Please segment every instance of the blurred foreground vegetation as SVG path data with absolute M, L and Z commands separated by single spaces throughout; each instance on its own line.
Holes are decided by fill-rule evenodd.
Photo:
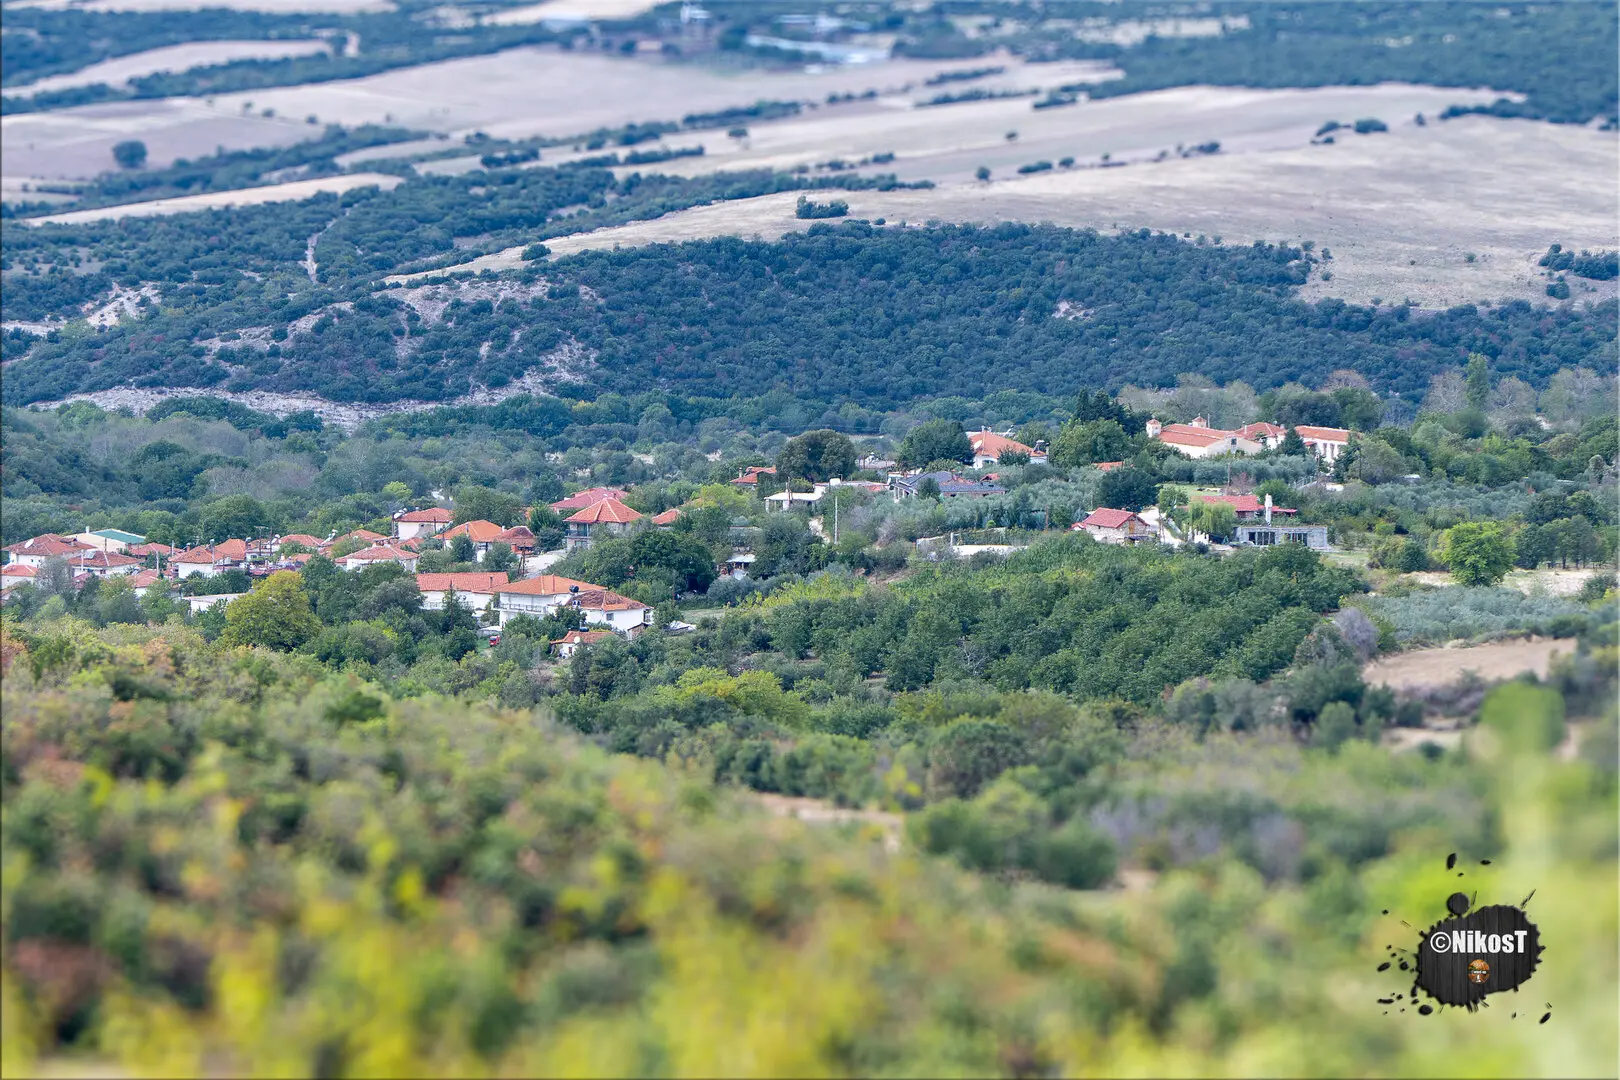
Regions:
M 1319 797 L 1411 806 L 1431 786 L 1463 812 L 1408 814 L 1372 858 L 1348 858 L 1313 838 L 1308 866 L 1268 873 L 1222 848 L 1127 890 L 1068 891 L 1015 872 L 979 875 L 917 851 L 921 820 L 896 852 L 872 825 L 812 826 L 773 816 L 679 765 L 609 755 L 533 714 L 426 695 L 407 701 L 307 657 L 210 644 L 184 625 L 94 627 L 66 619 L 4 636 L 3 807 L 3 1066 L 7 1076 L 113 1067 L 131 1074 L 454 1075 L 1604 1075 L 1614 1069 L 1617 978 L 1614 647 L 1589 648 L 1582 679 L 1499 687 L 1462 751 L 1398 756 L 1358 739 L 1328 751 L 1259 731 L 1192 736 L 1146 716 L 1115 731 L 1123 750 L 1105 781 L 1281 789 L 1309 778 Z M 1479 890 L 1479 903 L 1531 901 L 1549 949 L 1527 991 L 1480 1014 L 1386 1015 L 1377 998 L 1408 989 L 1403 975 L 1374 973 L 1386 946 L 1416 944 L 1399 920 L 1426 926 L 1456 887 Z M 1582 727 L 1579 753 L 1554 753 L 1568 720 Z M 1450 850 L 1461 850 L 1466 882 L 1442 872 Z M 991 791 L 1016 804 L 1007 780 Z

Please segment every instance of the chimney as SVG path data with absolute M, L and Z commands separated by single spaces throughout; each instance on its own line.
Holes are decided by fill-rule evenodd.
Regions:
M 1272 514 L 1273 504 L 1272 497 L 1269 493 L 1265 495 L 1264 506 L 1264 520 L 1265 524 L 1270 525 L 1272 521 Z

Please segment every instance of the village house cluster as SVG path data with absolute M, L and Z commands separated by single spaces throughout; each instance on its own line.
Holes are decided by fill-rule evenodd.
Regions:
M 552 560 L 640 527 L 671 528 L 683 513 L 680 507 L 647 516 L 628 505 L 624 488 L 591 487 L 549 504 L 563 523 L 563 552 L 546 555 L 526 525 L 504 526 L 485 520 L 456 521 L 450 509 L 434 506 L 395 513 L 391 536 L 361 528 L 323 538 L 306 534 L 224 540 L 177 549 L 119 529 L 89 530 L 75 535 L 43 534 L 4 549 L 9 559 L 0 570 L 0 598 L 21 585 L 34 583 L 52 560 L 60 560 L 78 588 L 91 578 L 126 577 L 137 597 L 154 588 L 171 591 L 185 581 L 240 571 L 253 580 L 281 570 L 296 570 L 319 554 L 346 570 L 390 563 L 415 576 L 425 610 L 442 610 L 452 595 L 470 608 L 493 635 L 519 615 L 544 618 L 565 607 L 577 610 L 585 627 L 551 644 L 560 657 L 612 635 L 634 636 L 653 624 L 650 606 L 600 585 L 543 572 Z M 983 471 L 1008 462 L 1045 462 L 1048 455 L 1044 442 L 1029 447 L 1007 434 L 984 429 L 968 434 L 975 476 L 951 470 L 894 471 L 896 462 L 868 454 L 856 467 L 883 480 L 833 479 L 818 483 L 782 482 L 774 466 L 745 466 L 729 484 L 751 492 L 779 488 L 761 500 L 769 511 L 810 508 L 838 488 L 888 495 L 898 502 L 925 494 L 947 500 L 983 498 L 1007 492 L 996 473 Z M 1254 454 L 1280 447 L 1289 434 L 1281 425 L 1258 421 L 1234 430 L 1217 429 L 1198 416 L 1188 424 L 1148 421 L 1146 435 L 1191 458 Z M 1238 521 L 1230 539 L 1239 546 L 1299 543 L 1321 551 L 1328 547 L 1326 526 L 1297 523 L 1297 511 L 1245 494 L 1197 494 L 1196 499 L 1230 504 Z M 1099 506 L 1071 527 L 1103 542 L 1129 544 L 1151 541 L 1177 544 L 1199 537 L 1180 534 L 1152 508 L 1137 512 Z M 518 570 L 419 571 L 423 551 L 456 543 L 462 537 L 472 563 L 483 564 L 497 548 L 511 552 Z M 1337 460 L 1351 438 L 1345 429 L 1299 426 L 1294 429 L 1307 448 L 1327 465 Z M 756 558 L 748 540 L 757 530 L 741 519 L 732 529 L 734 551 L 716 566 L 719 575 L 747 579 Z M 188 585 L 185 600 L 195 613 L 234 600 L 241 592 L 202 591 Z M 1107 472 L 1124 462 L 1100 462 L 1096 467 Z

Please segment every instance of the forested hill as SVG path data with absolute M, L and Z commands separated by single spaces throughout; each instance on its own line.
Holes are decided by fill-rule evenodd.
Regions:
M 222 297 L 218 289 L 181 286 L 139 318 L 100 333 L 58 335 L 7 365 L 3 400 L 16 405 L 125 384 L 309 391 L 346 401 L 449 400 L 477 385 L 504 387 L 570 342 L 595 359 L 582 373 L 599 389 L 725 397 L 782 391 L 806 400 L 850 400 L 877 409 L 942 395 L 979 396 L 1004 387 L 1063 394 L 1084 386 L 1169 383 L 1182 371 L 1266 387 L 1353 367 L 1383 390 L 1414 392 L 1473 350 L 1488 355 L 1495 371 L 1539 385 L 1563 365 L 1615 366 L 1616 305 L 1538 307 L 1520 301 L 1494 310 L 1465 306 L 1442 312 L 1300 301 L 1297 286 L 1331 263 L 1331 252 L 1280 246 L 1232 247 L 1146 232 L 1115 236 L 1049 227 L 875 227 L 852 222 L 820 226 L 774 243 L 724 239 L 582 255 L 533 265 L 502 289 L 480 280 L 447 306 L 423 304 L 421 293 L 366 286 Z

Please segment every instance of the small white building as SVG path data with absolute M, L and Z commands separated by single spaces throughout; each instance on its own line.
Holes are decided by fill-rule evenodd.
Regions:
M 1148 421 L 1145 431 L 1149 438 L 1156 439 L 1184 456 L 1199 459 L 1231 454 L 1249 455 L 1259 453 L 1263 448 L 1261 443 L 1239 431 L 1229 431 L 1210 427 L 1203 417 L 1197 417 L 1189 424 L 1162 424 L 1155 418 Z
M 404 568 L 407 572 L 415 573 L 419 556 L 414 552 L 387 544 L 379 544 L 343 557 L 338 562 L 344 570 L 356 570 L 365 566 L 383 563 L 394 563 Z
M 126 553 L 130 547 L 144 544 L 147 540 L 143 536 L 116 529 L 101 529 L 81 533 L 73 538 L 84 545 L 106 552 Z
M 171 557 L 170 564 L 180 578 L 196 576 L 214 576 L 227 570 L 245 568 L 247 561 L 247 546 L 245 541 L 233 539 L 216 544 L 194 547 Z
M 610 631 L 604 630 L 572 630 L 559 639 L 549 642 L 554 655 L 560 659 L 569 659 L 581 648 L 611 639 L 616 636 Z
M 1348 444 L 1350 433 L 1347 429 L 1300 425 L 1295 428 L 1304 444 L 1322 461 L 1330 464 L 1336 461 Z
M 446 529 L 452 522 L 453 516 L 449 510 L 437 506 L 400 513 L 394 517 L 396 539 L 403 540 L 434 535 Z
M 617 632 L 632 636 L 652 622 L 652 608 L 648 605 L 605 589 L 600 589 L 589 593 L 582 591 L 574 602 L 582 614 L 587 625 L 604 626 Z
M 211 609 L 217 605 L 227 604 L 247 593 L 228 593 L 224 594 L 198 595 L 186 597 L 185 599 L 190 608 L 192 614 L 200 614 Z
M 504 626 L 510 619 L 518 615 L 529 615 L 537 618 L 543 618 L 583 593 L 602 590 L 602 586 L 548 574 L 504 584 L 497 584 L 490 590 L 496 598 L 500 625 Z
M 476 613 L 483 611 L 495 602 L 495 587 L 506 584 L 509 576 L 504 572 L 463 572 L 459 573 L 417 573 L 416 580 L 423 599 L 422 610 L 431 611 L 443 610 L 448 595 L 453 592 L 461 602 Z

